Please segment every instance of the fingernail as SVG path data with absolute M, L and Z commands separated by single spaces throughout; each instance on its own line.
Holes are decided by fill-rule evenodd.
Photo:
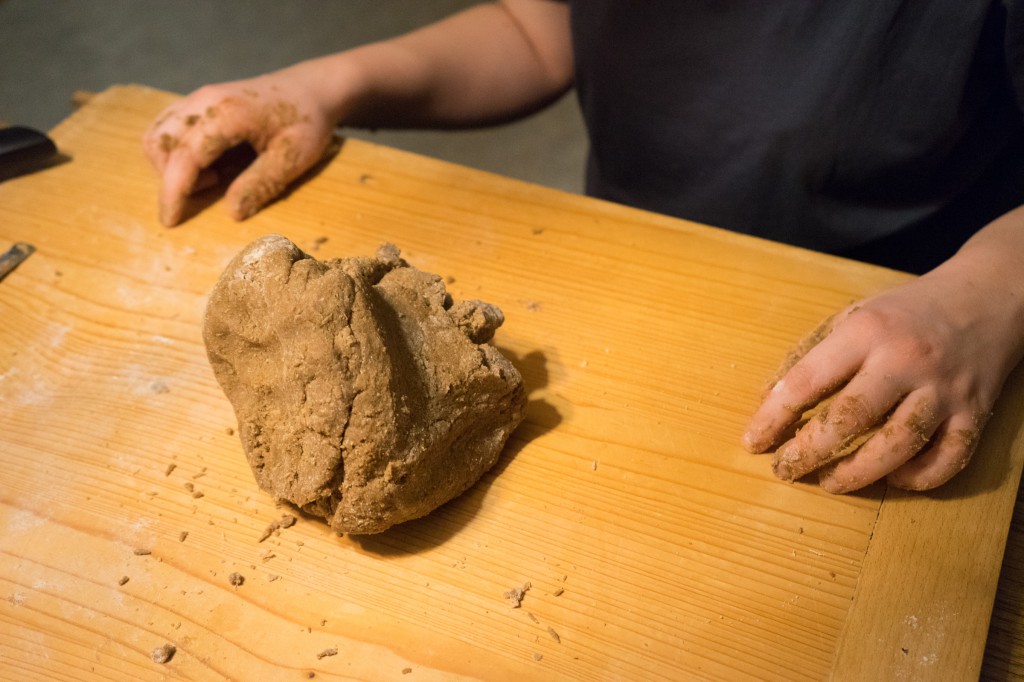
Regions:
M 793 452 L 791 447 L 787 447 L 784 445 L 777 450 L 773 458 L 771 465 L 773 473 L 779 478 L 791 482 L 795 480 L 799 475 L 795 468 L 800 458 L 798 453 Z
M 772 470 L 774 475 L 779 479 L 791 482 L 794 479 L 791 467 L 788 463 L 781 461 L 776 461 L 772 463 Z
M 758 454 L 763 452 L 765 448 L 760 439 L 751 431 L 747 431 L 742 438 L 742 444 L 745 449 L 752 454 Z
M 250 191 L 246 191 L 240 196 L 231 209 L 231 214 L 234 219 L 238 221 L 243 221 L 257 213 L 260 207 L 261 203 L 257 197 Z

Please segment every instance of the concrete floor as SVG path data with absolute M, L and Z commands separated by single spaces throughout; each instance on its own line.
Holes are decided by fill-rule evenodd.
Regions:
M 206 83 L 248 77 L 313 57 L 402 33 L 476 3 L 469 0 L 0 0 L 0 121 L 47 130 L 72 112 L 71 93 L 78 89 L 98 91 L 116 83 L 139 83 L 184 94 Z M 574 192 L 582 191 L 586 140 L 575 99 L 572 95 L 527 120 L 490 129 L 467 131 L 386 131 L 351 134 L 403 149 Z

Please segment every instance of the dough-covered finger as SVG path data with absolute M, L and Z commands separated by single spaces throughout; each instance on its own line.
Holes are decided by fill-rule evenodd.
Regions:
M 198 128 L 182 138 L 169 154 L 167 163 L 163 171 L 163 182 L 160 198 L 160 220 L 166 226 L 172 226 L 180 222 L 185 204 L 189 195 L 207 188 L 216 183 L 217 177 L 215 172 L 207 168 L 223 154 L 241 141 L 237 136 L 230 137 L 206 132 Z
M 916 393 L 908 396 L 897 408 L 882 428 L 864 442 L 856 452 L 823 469 L 819 480 L 822 488 L 831 493 L 839 494 L 853 491 L 875 482 L 912 458 L 927 445 L 941 422 L 933 400 Z
M 819 337 L 828 335 L 839 318 L 847 314 L 843 313 L 834 319 L 830 318 L 792 352 L 784 365 L 785 374 L 774 383 L 750 421 L 743 438 L 744 445 L 748 451 L 757 453 L 766 451 L 776 443 L 784 432 L 799 419 L 804 412 L 820 402 L 855 374 L 864 358 L 861 350 L 853 350 L 840 339 L 837 343 L 831 336 L 825 341 Z M 799 360 L 792 360 L 795 353 L 800 355 Z
M 903 396 L 896 385 L 889 381 L 880 380 L 859 373 L 789 441 L 778 448 L 772 458 L 772 471 L 782 480 L 793 481 L 843 456 L 854 442 L 882 420 Z
M 780 366 L 768 383 L 768 388 L 762 398 L 767 397 L 768 392 L 777 385 L 780 380 L 811 350 L 830 334 L 839 318 L 845 316 L 846 311 L 828 316 L 813 330 L 799 341 L 787 354 Z
M 966 467 L 974 453 L 983 427 L 983 420 L 962 415 L 958 415 L 946 421 L 934 436 L 931 444 L 916 457 L 910 460 L 888 475 L 887 482 L 895 487 L 908 490 L 929 490 L 946 482 Z
M 231 216 L 237 220 L 243 220 L 253 215 L 268 203 L 280 195 L 288 185 L 316 162 L 326 145 L 312 149 L 298 145 L 291 136 L 283 135 L 271 140 L 255 160 L 229 187 L 226 198 Z

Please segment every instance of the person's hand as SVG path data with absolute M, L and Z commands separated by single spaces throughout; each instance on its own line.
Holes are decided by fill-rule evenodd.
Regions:
M 335 122 L 319 103 L 312 88 L 306 87 L 302 79 L 286 72 L 278 72 L 248 80 L 205 86 L 167 108 L 144 135 L 143 144 L 147 156 L 162 178 L 159 217 L 164 226 L 180 223 L 187 196 L 217 183 L 218 179 L 210 166 L 226 151 L 247 141 L 258 156 L 232 183 L 226 192 L 226 201 L 232 216 L 238 220 L 246 219 L 280 194 L 290 183 L 321 159 L 330 142 Z
M 855 490 L 887 476 L 890 484 L 903 489 L 928 490 L 948 481 L 968 464 L 1003 383 L 1020 356 L 1019 324 L 1007 318 L 1006 298 L 952 268 L 940 268 L 922 277 L 851 306 L 828 320 L 793 351 L 750 422 L 743 444 L 752 452 L 765 452 L 778 442 L 807 411 L 816 408 L 818 412 L 773 454 L 772 469 L 779 478 L 792 481 L 818 469 L 821 487 L 836 494 Z

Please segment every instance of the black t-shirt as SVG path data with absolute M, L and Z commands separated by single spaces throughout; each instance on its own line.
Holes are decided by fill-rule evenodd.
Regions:
M 1023 26 L 1016 3 L 969 0 L 873 0 L 862 2 L 795 0 L 569 0 L 576 67 L 576 88 L 592 146 L 586 175 L 589 195 L 767 238 L 920 272 L 948 258 L 969 235 L 997 216 L 1024 203 L 1024 127 L 1018 102 L 1024 93 Z

